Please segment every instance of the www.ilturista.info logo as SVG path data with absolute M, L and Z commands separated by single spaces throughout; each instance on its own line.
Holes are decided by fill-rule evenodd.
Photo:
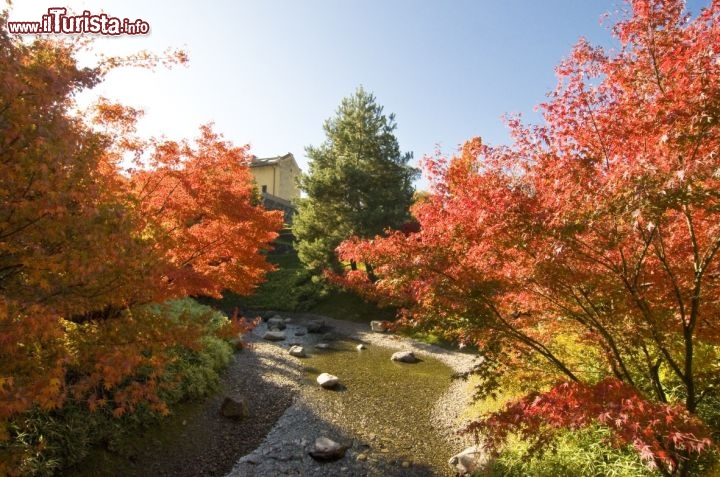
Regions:
M 104 14 L 92 14 L 86 10 L 80 15 L 67 15 L 66 8 L 48 8 L 48 14 L 42 16 L 42 21 L 8 21 L 8 29 L 11 34 L 79 34 L 84 33 L 106 35 L 128 35 L 149 34 L 151 25 L 141 19 L 131 21 L 126 18 L 122 19 Z

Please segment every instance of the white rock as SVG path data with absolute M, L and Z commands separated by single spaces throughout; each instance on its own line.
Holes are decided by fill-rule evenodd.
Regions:
M 316 380 L 320 386 L 326 389 L 330 389 L 336 387 L 339 382 L 339 377 L 335 376 L 328 373 L 321 373 Z
M 327 343 L 317 343 L 315 346 L 316 349 L 321 349 L 326 350 L 330 348 L 330 345 Z
M 315 440 L 313 449 L 308 453 L 314 458 L 318 460 L 336 460 L 343 457 L 348 447 L 347 445 L 342 445 L 326 437 L 320 437 Z
M 391 360 L 406 363 L 416 363 L 418 360 L 412 351 L 398 351 L 391 356 Z
M 302 358 L 307 356 L 303 347 L 298 345 L 294 345 L 296 346 L 291 346 L 288 351 L 291 356 L 298 357 Z
M 356 346 L 356 349 L 359 351 L 367 349 L 367 347 L 366 345 L 361 343 Z
M 371 330 L 374 332 L 383 332 L 387 331 L 387 329 L 384 322 L 382 321 L 372 321 L 370 322 Z
M 458 475 L 463 476 L 469 476 L 475 472 L 487 469 L 491 462 L 491 456 L 480 446 L 473 446 L 467 448 L 460 453 L 450 458 L 448 462 Z

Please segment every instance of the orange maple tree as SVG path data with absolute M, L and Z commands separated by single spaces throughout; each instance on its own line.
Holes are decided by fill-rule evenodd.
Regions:
M 248 148 L 233 147 L 205 125 L 196 143 L 141 140 L 133 133 L 138 110 L 100 99 L 92 116 L 76 114 L 74 95 L 99 83 L 112 68 L 130 63 L 143 66 L 169 61 L 186 61 L 183 52 L 160 57 L 143 53 L 126 59 L 106 57 L 97 68 L 79 68 L 74 58 L 81 44 L 38 39 L 29 44 L 7 34 L 4 27 L 0 29 L 0 272 L 0 441 L 9 439 L 8 420 L 33 407 L 47 410 L 59 407 L 69 398 L 97 407 L 103 403 L 121 415 L 140 403 L 152 403 L 158 411 L 165 410 L 157 392 L 174 346 L 196 347 L 204 325 L 185 318 L 173 321 L 140 305 L 186 296 L 219 294 L 225 289 L 248 294 L 271 267 L 262 256 L 282 224 L 282 213 L 265 211 L 254 199 L 254 186 L 248 168 Z M 131 172 L 124 170 L 123 162 L 134 157 L 138 162 Z M 131 380 L 142 369 L 156 370 L 139 381 Z
M 250 155 L 247 148 L 237 148 L 223 141 L 207 126 L 203 126 L 196 150 L 188 143 L 164 142 L 154 145 L 148 168 L 131 174 L 130 179 L 142 216 L 146 222 L 144 230 L 151 235 L 164 266 L 162 270 L 162 292 L 171 296 L 205 295 L 218 296 L 225 288 L 241 294 L 248 294 L 271 268 L 260 252 L 277 236 L 276 232 L 282 224 L 281 212 L 269 213 L 253 201 L 257 201 L 249 167 Z
M 421 230 L 411 234 L 396 233 L 370 241 L 351 240 L 338 247 L 341 259 L 372 263 L 380 280 L 371 284 L 361 272 L 350 272 L 343 280 L 366 294 L 404 306 L 405 324 L 431 327 L 462 342 L 480 345 L 487 362 L 477 371 L 484 376 L 484 391 L 492 392 L 503 372 L 522 373 L 536 388 L 532 396 L 474 424 L 470 429 L 490 431 L 531 429 L 540 438 L 539 429 L 581 426 L 593 421 L 611 423 L 620 443 L 635 445 L 643 459 L 666 475 L 689 475 L 699 453 L 711 446 L 707 424 L 717 422 L 720 348 L 720 155 L 720 1 L 714 0 L 695 18 L 688 17 L 680 0 L 633 0 L 613 31 L 622 47 L 611 53 L 581 40 L 557 69 L 558 85 L 541 107 L 545 123 L 526 127 L 517 116 L 508 120 L 515 141 L 511 147 L 491 147 L 476 139 L 469 141 L 456 158 L 428 158 L 426 168 L 434 185 L 431 196 L 413 209 Z

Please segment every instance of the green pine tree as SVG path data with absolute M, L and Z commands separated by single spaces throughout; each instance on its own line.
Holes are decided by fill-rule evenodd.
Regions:
M 359 86 L 354 95 L 343 99 L 335 115 L 324 123 L 326 141 L 318 147 L 308 146 L 305 151 L 310 159 L 310 172 L 301 179 L 300 186 L 307 196 L 299 201 L 293 228 L 297 241 L 300 260 L 309 268 L 317 271 L 327 268 L 338 269 L 340 265 L 333 251 L 343 240 L 353 236 L 368 238 L 382 233 L 386 228 L 398 228 L 409 219 L 409 208 L 413 201 L 413 180 L 418 174 L 418 170 L 408 165 L 413 153 L 401 153 L 394 132 L 396 125 L 393 114 L 383 115 L 383 107 L 377 104 L 374 96 Z M 372 277 L 372 269 L 368 267 L 369 273 Z

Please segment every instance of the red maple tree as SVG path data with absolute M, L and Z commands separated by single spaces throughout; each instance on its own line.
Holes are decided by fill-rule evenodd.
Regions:
M 515 141 L 511 147 L 489 147 L 477 139 L 469 141 L 456 158 L 429 158 L 425 164 L 433 185 L 431 197 L 413 209 L 422 230 L 411 234 L 395 233 L 369 241 L 349 241 L 338 247 L 341 259 L 373 263 L 379 281 L 370 284 L 362 273 L 350 272 L 343 280 L 366 294 L 403 306 L 406 323 L 433 327 L 462 342 L 478 344 L 485 353 L 487 386 L 497 385 L 496 372 L 532 368 L 532 381 L 540 392 L 560 379 L 567 383 L 514 405 L 474 426 L 516 428 L 529 422 L 568 426 L 593 418 L 607 423 L 631 404 L 634 411 L 612 425 L 621 441 L 637 445 L 643 458 L 666 474 L 687 475 L 697 454 L 710 445 L 707 430 L 698 420 L 717 412 L 718 360 L 720 356 L 720 192 L 720 2 L 715 0 L 695 18 L 688 17 L 680 0 L 633 0 L 613 30 L 621 47 L 612 53 L 580 40 L 568 58 L 557 67 L 558 85 L 541 107 L 544 123 L 526 127 L 517 116 L 507 119 Z M 583 404 L 570 405 L 571 394 Z M 650 440 L 637 437 L 646 430 Z

